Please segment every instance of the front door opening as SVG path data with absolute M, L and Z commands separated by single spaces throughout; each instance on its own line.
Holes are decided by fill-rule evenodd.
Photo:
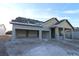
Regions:
M 55 38 L 55 28 L 51 28 L 51 38 Z

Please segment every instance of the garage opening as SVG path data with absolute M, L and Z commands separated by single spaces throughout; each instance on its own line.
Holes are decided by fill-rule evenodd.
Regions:
M 16 29 L 16 38 L 38 38 L 39 36 L 39 31 L 37 30 L 28 30 L 20 29 Z
M 42 38 L 45 39 L 49 39 L 49 31 L 42 31 Z

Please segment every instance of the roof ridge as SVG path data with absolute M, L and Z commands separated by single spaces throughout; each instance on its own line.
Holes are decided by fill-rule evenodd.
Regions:
M 51 18 L 45 21 L 46 22 L 52 19 L 55 19 L 58 23 L 59 21 L 56 17 L 52 17 L 54 18 Z
M 58 22 L 54 24 L 56 25 L 66 20 L 61 20 Z

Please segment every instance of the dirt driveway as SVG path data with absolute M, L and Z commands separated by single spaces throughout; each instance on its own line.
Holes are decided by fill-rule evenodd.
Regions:
M 3 35 L 1 36 L 0 37 L 0 56 L 8 56 L 8 52 L 7 54 L 5 44 L 9 39 L 10 41 L 11 36 L 9 35 Z
M 55 56 L 53 55 L 57 56 L 79 56 L 79 51 L 78 53 L 79 50 L 75 50 L 73 46 L 66 44 L 63 43 L 58 41 L 52 40 L 54 41 L 42 42 L 24 42 L 20 44 L 18 44 L 7 46 L 10 48 L 7 49 L 9 54 L 9 55 L 18 56 L 31 56 L 35 55 L 40 56 Z M 56 55 L 56 54 L 57 54 L 58 55 Z
M 62 56 L 64 55 L 64 56 L 79 56 L 79 49 L 73 46 L 69 45 L 70 44 L 63 43 L 59 41 L 53 40 L 53 41 L 43 42 L 43 41 L 42 42 L 23 42 L 23 43 L 16 43 L 16 44 L 12 44 L 10 45 L 10 44 L 8 46 L 4 44 L 9 41 L 8 40 L 7 41 L 6 40 L 0 40 L 0 56 L 8 56 L 8 55 L 12 55 L 12 56 L 27 56 L 28 54 L 29 56 L 34 55 L 33 53 L 34 53 L 36 50 L 38 53 L 35 53 L 35 55 L 38 55 L 39 56 L 39 53 L 40 55 L 45 55 L 46 56 L 46 55 L 49 55 L 52 56 L 56 54 L 56 52 L 57 52 L 58 55 L 58 52 L 57 52 L 58 50 L 62 52 L 61 55 L 63 52 L 66 54 L 63 54 Z M 55 46 L 58 46 L 55 48 Z M 63 49 L 63 52 L 61 50 Z M 74 48 L 76 48 L 75 50 Z M 55 50 L 56 52 L 54 52 Z M 50 52 L 50 53 L 47 53 Z M 60 54 L 59 54 L 60 57 Z M 6 48 L 6 47 L 8 47 Z M 52 49 L 50 50 L 50 49 Z M 39 51 L 41 51 L 39 52 Z M 46 52 L 44 53 L 44 52 Z M 53 52 L 51 53 L 51 52 Z M 53 53 L 55 53 L 53 54 Z M 57 49 L 58 49 L 58 50 Z M 60 49 L 60 50 L 59 50 Z M 7 52 L 8 52 L 8 53 Z M 41 53 L 40 53 L 41 52 Z M 42 52 L 43 52 L 43 53 Z M 41 53 L 42 53 L 42 54 Z M 66 53 L 67 53 L 67 54 Z

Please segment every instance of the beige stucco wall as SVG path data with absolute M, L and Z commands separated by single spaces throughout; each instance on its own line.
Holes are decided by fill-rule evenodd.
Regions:
M 49 27 L 54 25 L 57 21 L 55 19 L 51 19 L 49 20 L 42 25 L 45 27 Z
M 39 30 L 50 31 L 50 29 L 48 28 L 38 27 L 30 26 L 18 25 L 14 25 L 12 26 L 16 29 L 22 29 L 33 30 Z

